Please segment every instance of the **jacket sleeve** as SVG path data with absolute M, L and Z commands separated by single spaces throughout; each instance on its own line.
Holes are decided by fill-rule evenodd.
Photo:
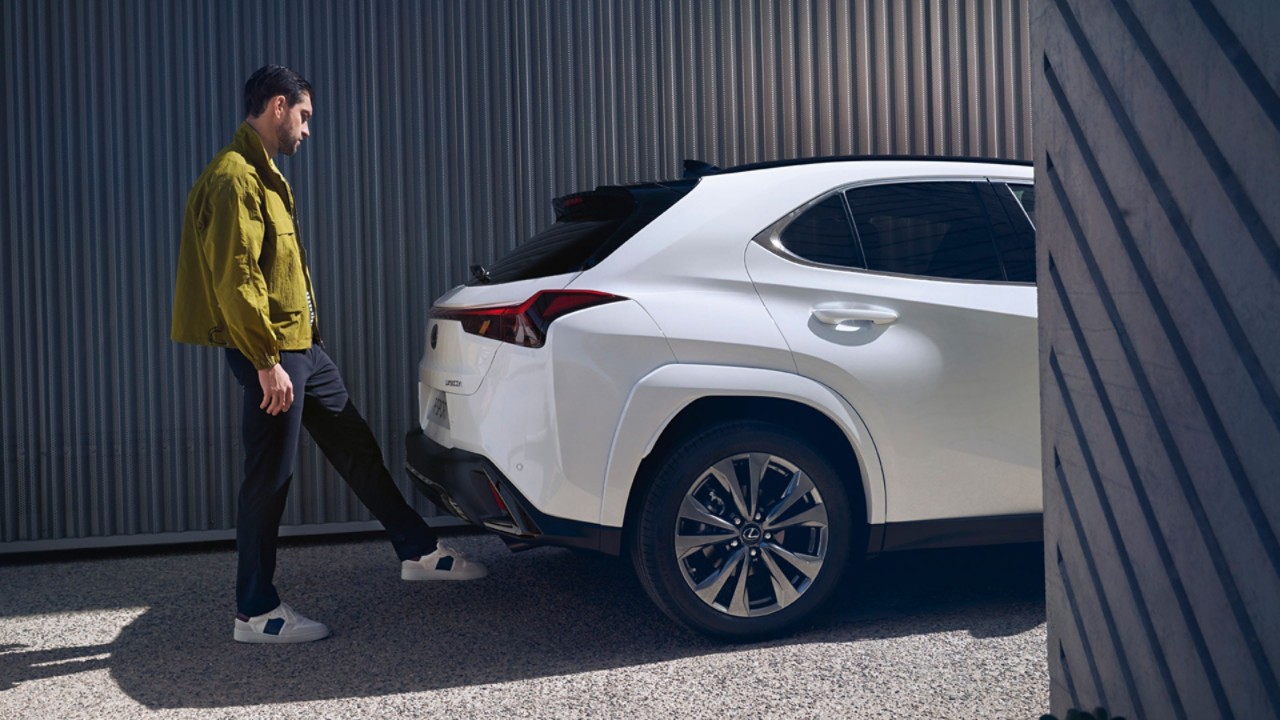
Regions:
M 208 226 L 203 235 L 203 248 L 212 276 L 213 289 L 227 324 L 227 333 L 231 343 L 259 369 L 269 368 L 280 361 L 280 345 L 270 322 L 267 285 L 259 264 L 265 232 L 260 190 L 254 187 L 248 178 L 227 178 L 210 188 Z

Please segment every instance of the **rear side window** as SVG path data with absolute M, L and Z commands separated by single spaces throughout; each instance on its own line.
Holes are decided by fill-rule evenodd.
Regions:
M 928 182 L 879 185 L 852 189 L 846 193 L 869 270 L 943 278 L 1002 282 L 1005 278 L 999 261 L 980 193 L 983 182 Z
M 470 279 L 467 284 L 503 283 L 581 271 L 597 264 L 673 205 L 693 188 L 694 181 L 677 182 L 623 187 L 600 187 L 593 191 L 564 196 L 553 201 L 556 222 L 530 238 Z
M 837 193 L 817 203 L 803 212 L 784 229 L 780 236 L 781 244 L 798 257 L 815 262 L 846 267 L 865 268 L 865 263 L 856 239 L 843 196 Z

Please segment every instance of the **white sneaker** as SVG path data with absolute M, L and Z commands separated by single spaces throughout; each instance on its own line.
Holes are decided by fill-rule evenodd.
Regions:
M 416 560 L 406 560 L 402 562 L 402 580 L 418 581 L 435 580 L 469 580 L 483 577 L 488 574 L 487 569 L 481 564 L 468 560 L 456 551 L 439 543 L 435 551 Z
M 326 625 L 309 619 L 296 612 L 288 604 L 281 603 L 278 607 L 267 613 L 246 619 L 244 615 L 237 615 L 233 637 L 235 641 L 246 643 L 298 643 L 318 640 L 329 636 L 330 632 Z

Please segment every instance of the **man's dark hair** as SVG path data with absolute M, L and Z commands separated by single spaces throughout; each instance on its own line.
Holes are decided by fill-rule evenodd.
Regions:
M 290 108 L 301 101 L 303 94 L 313 95 L 312 85 L 296 72 L 288 68 L 278 65 L 269 64 L 260 68 L 252 74 L 245 84 L 244 93 L 246 116 L 257 117 L 266 109 L 267 102 L 273 97 L 284 95 Z

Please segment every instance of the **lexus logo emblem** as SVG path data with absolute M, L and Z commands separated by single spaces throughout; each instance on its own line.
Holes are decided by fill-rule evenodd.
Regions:
M 758 542 L 761 538 L 762 532 L 760 527 L 753 524 L 743 529 L 742 536 L 744 540 L 750 543 Z
M 438 325 L 433 325 L 431 329 L 429 342 L 431 349 L 435 349 L 437 345 L 438 339 Z

